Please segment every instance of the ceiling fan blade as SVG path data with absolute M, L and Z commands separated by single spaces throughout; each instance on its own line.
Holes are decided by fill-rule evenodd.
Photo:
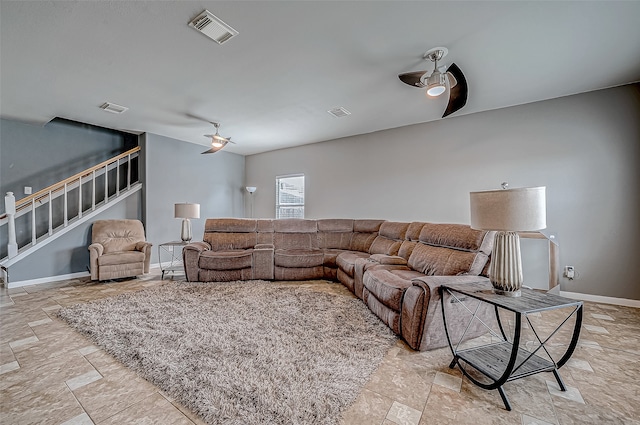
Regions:
M 223 149 L 228 143 L 228 141 L 223 143 L 223 145 L 218 147 L 212 146 L 212 148 L 204 152 L 201 152 L 201 154 L 208 154 L 215 153 Z
M 443 118 L 459 110 L 466 105 L 468 93 L 468 87 L 466 79 L 459 67 L 454 62 L 448 67 L 447 73 L 449 73 L 457 80 L 457 84 L 450 88 L 450 95 L 447 107 L 443 115 Z
M 415 87 L 422 88 L 427 87 L 421 81 L 422 76 L 429 71 L 417 71 L 415 72 L 410 72 L 397 75 L 401 81 L 406 84 Z

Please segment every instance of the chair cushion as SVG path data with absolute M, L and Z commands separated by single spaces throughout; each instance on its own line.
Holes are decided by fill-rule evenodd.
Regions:
M 92 243 L 100 243 L 104 248 L 104 254 L 109 253 L 127 251 L 134 251 L 138 242 L 145 241 L 144 228 L 142 224 L 139 220 L 122 219 L 118 220 L 98 220 L 93 223 L 92 230 Z
M 145 253 L 138 251 L 124 251 L 120 252 L 113 252 L 102 255 L 97 258 L 98 264 L 99 266 L 116 265 L 135 263 L 144 263 L 145 259 Z
M 307 249 L 280 249 L 275 251 L 275 255 L 274 262 L 275 266 L 290 268 L 303 268 L 314 267 L 323 265 L 324 254 L 321 250 Z
M 251 268 L 252 264 L 252 258 L 253 250 L 250 249 L 246 250 L 209 251 L 205 251 L 200 254 L 199 261 L 199 269 L 220 270 L 235 270 L 247 268 Z

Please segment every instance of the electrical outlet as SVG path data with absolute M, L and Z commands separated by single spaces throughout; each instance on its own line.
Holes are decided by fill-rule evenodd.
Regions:
M 564 276 L 569 279 L 571 280 L 574 279 L 575 275 L 575 270 L 573 266 L 565 266 L 564 271 Z
M 32 187 L 26 186 L 24 188 L 24 194 L 27 195 L 31 195 L 32 193 Z

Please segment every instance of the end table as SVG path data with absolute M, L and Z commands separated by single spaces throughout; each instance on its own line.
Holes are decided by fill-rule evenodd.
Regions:
M 180 272 L 184 274 L 184 269 L 182 257 L 182 249 L 189 243 L 182 241 L 173 241 L 167 242 L 158 245 L 158 259 L 162 273 L 161 279 L 163 279 L 165 274 L 170 272 L 173 274 L 176 272 Z M 167 259 L 168 261 L 163 262 L 163 258 Z
M 539 292 L 523 288 L 521 297 L 508 297 L 497 294 L 492 290 L 482 290 L 467 286 L 441 286 L 440 292 L 444 326 L 449 345 L 454 358 L 448 367 L 453 368 L 457 365 L 464 375 L 477 386 L 486 389 L 498 389 L 507 411 L 512 409 L 503 387 L 504 383 L 543 372 L 553 372 L 561 390 L 566 392 L 566 387 L 558 371 L 569 359 L 573 353 L 578 341 L 582 322 L 583 306 L 582 302 L 547 293 Z M 474 320 L 479 320 L 498 341 L 470 348 L 461 349 L 460 345 L 464 338 L 464 333 L 459 341 L 452 341 L 447 324 L 447 302 L 462 304 L 471 317 L 469 324 Z M 529 317 L 532 314 L 566 307 L 569 312 L 557 327 L 546 337 L 536 330 Z M 574 315 L 575 319 L 571 340 L 559 361 L 554 359 L 545 345 Z M 490 304 L 494 307 L 499 333 L 476 316 L 478 308 L 467 308 L 464 302 L 469 303 L 470 299 Z M 532 351 L 519 346 L 524 318 L 539 344 Z M 515 323 L 512 339 L 507 336 L 500 318 L 500 309 L 515 313 Z M 469 366 L 486 378 L 482 382 L 477 375 L 471 375 L 464 365 Z

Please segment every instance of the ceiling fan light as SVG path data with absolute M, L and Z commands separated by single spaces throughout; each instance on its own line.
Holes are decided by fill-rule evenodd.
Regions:
M 445 74 L 444 74 L 436 70 L 427 78 L 427 89 L 426 94 L 431 97 L 436 97 L 442 94 L 446 91 L 445 78 Z
M 444 93 L 446 89 L 444 86 L 440 85 L 435 85 L 433 86 L 428 88 L 427 91 L 427 95 L 432 97 L 436 97 Z
M 221 147 L 225 145 L 228 140 L 228 139 L 225 138 L 216 133 L 216 134 L 212 136 L 212 146 L 215 147 Z

